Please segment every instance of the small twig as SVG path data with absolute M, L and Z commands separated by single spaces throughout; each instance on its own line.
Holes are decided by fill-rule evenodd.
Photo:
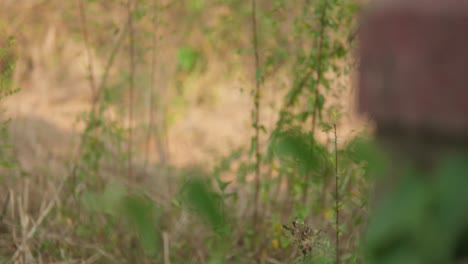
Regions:
M 112 50 L 110 54 L 105 68 L 104 69 L 104 73 L 101 79 L 100 84 L 97 90 L 95 96 L 91 100 L 91 113 L 95 113 L 99 102 L 102 91 L 106 86 L 110 70 L 115 60 L 116 55 L 118 52 L 124 40 L 128 30 L 128 25 L 125 25 L 124 30 L 122 30 L 121 34 L 115 43 L 115 45 Z M 77 160 L 82 151 L 88 135 L 88 133 L 82 133 L 79 144 L 78 144 L 74 159 Z M 70 172 L 72 181 L 74 184 L 76 180 L 76 174 L 79 167 L 79 164 L 76 160 Z M 90 121 L 86 125 L 85 132 L 94 125 L 94 123 Z
M 316 69 L 317 76 L 316 85 L 314 91 L 314 106 L 312 120 L 312 135 L 314 135 L 316 126 L 317 115 L 318 111 L 319 89 L 320 84 L 323 77 L 323 64 L 322 66 L 324 40 L 325 36 L 326 25 L 325 21 L 327 13 L 328 7 L 327 0 L 326 0 L 323 9 L 320 19 L 321 28 L 320 29 L 319 40 L 319 44 L 317 56 L 317 71 Z
M 110 263 L 121 263 L 115 257 L 101 248 L 95 245 L 83 242 L 75 242 L 69 238 L 60 235 L 48 233 L 47 233 L 40 234 L 45 236 L 45 238 L 54 240 L 62 242 L 67 244 L 71 246 L 81 247 L 82 248 L 96 251 L 98 253 L 102 256 L 111 261 Z
M 5 216 L 7 211 L 8 205 L 10 198 L 10 192 L 8 192 L 7 196 L 3 205 L 2 212 L 0 216 L 0 223 L 2 222 Z
M 125 24 L 124 30 L 121 31 L 121 34 L 117 40 L 110 54 L 106 65 L 104 69 L 104 73 L 101 79 L 100 84 L 96 91 L 93 94 L 91 101 L 91 112 L 93 116 L 96 111 L 99 100 L 103 90 L 107 84 L 107 80 L 109 75 L 110 69 L 114 62 L 116 55 L 120 48 L 127 33 L 129 25 Z M 75 159 L 79 156 L 81 152 L 86 141 L 88 135 L 87 133 L 83 133 L 80 138 L 80 141 L 77 148 L 79 150 L 74 154 L 77 156 Z M 79 162 L 75 162 L 71 170 L 71 179 L 74 185 L 76 178 L 76 174 L 79 167 Z M 85 132 L 94 125 L 94 124 L 91 119 L 86 125 Z M 85 14 L 83 5 L 82 0 L 78 0 L 79 8 L 82 9 L 81 13 Z M 83 29 L 85 29 L 86 23 L 82 18 Z M 92 91 L 94 86 L 94 81 L 90 81 Z M 86 30 L 82 30 L 82 34 L 86 34 Z M 91 64 L 93 63 L 91 56 L 89 62 Z M 88 39 L 87 35 L 82 37 L 87 40 Z M 86 47 L 88 49 L 87 41 L 85 41 Z M 89 68 L 93 68 L 90 64 Z
M 150 72 L 151 77 L 149 101 L 149 107 L 148 127 L 145 152 L 144 167 L 146 169 L 149 158 L 149 149 L 152 130 L 154 119 L 154 113 L 153 109 L 154 99 L 154 91 L 156 83 L 156 56 L 157 34 L 157 16 L 158 12 L 157 7 L 157 0 L 153 0 L 153 12 L 154 12 L 153 16 L 152 43 L 151 70 L 150 68 L 151 74 Z
M 83 263 L 90 264 L 97 262 L 101 257 L 99 254 L 95 254 L 89 258 L 85 261 L 83 261 Z
M 65 261 L 52 262 L 48 264 L 83 264 L 83 261 L 82 261 L 78 259 L 69 259 Z
M 77 0 L 78 2 L 79 11 L 80 17 L 80 22 L 86 51 L 88 59 L 88 66 L 87 64 L 88 70 L 90 86 L 92 91 L 92 96 L 95 97 L 96 93 L 96 85 L 94 76 L 93 61 L 91 51 L 89 45 L 89 39 L 87 27 L 87 20 L 83 0 Z
M 164 264 L 170 264 L 170 255 L 169 248 L 170 250 L 169 241 L 169 237 L 167 232 L 163 231 L 162 234 L 163 238 L 163 242 L 164 258 Z
M 115 58 L 128 32 L 128 25 L 126 22 L 122 31 L 121 29 L 121 33 L 118 39 L 116 40 L 115 45 L 111 51 L 108 60 L 104 69 L 104 73 L 102 76 L 98 89 L 94 98 L 93 99 L 93 105 L 96 105 L 99 100 L 102 93 L 102 90 L 106 87 L 108 78 L 109 76 L 110 70 L 115 60 Z
M 265 260 L 269 263 L 274 264 L 281 264 L 284 262 L 281 262 L 273 258 L 269 257 Z

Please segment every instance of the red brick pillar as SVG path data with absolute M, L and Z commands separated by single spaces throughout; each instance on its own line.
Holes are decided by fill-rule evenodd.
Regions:
M 416 134 L 420 133 L 468 139 L 468 1 L 452 0 L 393 0 L 371 5 L 363 21 L 360 34 L 361 46 L 360 90 L 359 97 L 359 110 L 370 115 L 383 127 L 391 126 L 402 132 Z
M 372 2 L 363 18 L 360 34 L 360 78 L 359 111 L 369 116 L 377 122 L 378 136 L 384 143 L 388 142 L 392 149 L 398 148 L 396 155 L 403 159 L 413 158 L 428 166 L 433 162 L 434 154 L 438 155 L 442 152 L 433 150 L 434 145 L 443 145 L 443 149 L 449 145 L 459 146 L 468 142 L 468 1 L 450 0 L 384 0 Z
M 377 125 L 377 140 L 391 156 L 390 164 L 391 170 L 383 181 L 389 196 L 391 197 L 392 185 L 401 178 L 402 168 L 407 165 L 416 167 L 422 174 L 431 172 L 443 158 L 453 153 L 468 155 L 468 1 L 460 0 L 382 0 L 371 3 L 363 16 L 360 33 L 360 70 L 359 111 L 373 119 Z

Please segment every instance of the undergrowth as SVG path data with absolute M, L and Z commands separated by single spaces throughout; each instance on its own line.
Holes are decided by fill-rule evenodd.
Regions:
M 31 208 L 24 199 L 29 199 L 28 189 L 23 188 L 23 193 L 6 187 L 9 199 L 20 202 L 5 202 L 7 210 L 0 219 L 6 224 L 0 254 L 7 263 L 42 263 L 84 261 L 108 263 L 363 263 L 360 245 L 362 230 L 366 224 L 369 188 L 368 165 L 364 162 L 362 145 L 357 138 L 348 142 L 340 141 L 341 118 L 346 115 L 334 99 L 347 89 L 343 84 L 352 70 L 351 56 L 355 17 L 358 7 L 352 0 L 270 1 L 191 0 L 189 5 L 181 5 L 174 1 L 129 1 L 123 4 L 116 1 L 92 1 L 78 0 L 77 15 L 81 44 L 86 51 L 89 86 L 91 91 L 90 110 L 80 116 L 78 122 L 84 126 L 73 156 L 68 160 L 68 174 L 49 179 L 50 184 L 37 196 L 42 200 L 37 208 Z M 171 167 L 166 143 L 170 127 L 184 113 L 191 80 L 205 74 L 213 58 L 222 61 L 231 72 L 239 72 L 246 76 L 245 86 L 250 88 L 253 100 L 252 113 L 252 136 L 250 142 L 223 157 L 211 169 L 201 165 L 190 168 Z M 157 67 L 164 52 L 158 45 L 160 39 L 176 34 L 178 30 L 187 36 L 176 35 L 183 40 L 192 34 L 203 41 L 187 43 L 176 39 L 173 44 L 179 47 L 174 61 L 163 61 L 173 65 L 176 84 L 173 88 L 156 81 Z M 127 14 L 118 27 L 92 13 L 102 8 Z M 92 49 L 98 51 L 106 63 L 101 75 L 96 75 Z M 159 157 L 150 161 L 148 146 L 154 139 Z M 268 106 L 275 114 L 274 120 L 262 120 L 262 113 Z M 12 86 L 8 66 L 0 89 Z M 268 103 L 267 93 L 283 95 L 279 102 Z M 189 21 L 179 30 L 177 19 Z M 101 40 L 101 31 L 115 33 Z M 204 89 L 198 96 L 206 96 Z

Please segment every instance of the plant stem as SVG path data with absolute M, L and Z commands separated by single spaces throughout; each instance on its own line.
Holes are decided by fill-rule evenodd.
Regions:
M 148 162 L 149 156 L 149 148 L 152 131 L 154 116 L 153 106 L 154 102 L 154 91 L 156 83 L 155 77 L 156 77 L 156 59 L 157 31 L 157 0 L 153 0 L 153 16 L 152 41 L 151 62 L 151 66 L 150 73 L 151 77 L 149 101 L 149 107 L 148 126 L 147 137 L 146 141 L 145 156 L 144 167 L 146 168 Z
M 316 78 L 314 93 L 314 102 L 312 118 L 312 129 L 311 127 L 312 134 L 312 138 L 314 138 L 316 127 L 316 117 L 318 112 L 318 108 L 319 89 L 323 76 L 323 69 L 322 65 L 323 55 L 323 50 L 325 34 L 326 25 L 325 21 L 328 7 L 327 2 L 325 2 L 322 11 L 320 19 L 320 31 L 318 39 L 319 43 L 316 61 L 317 65 L 315 72 L 316 72 Z M 310 173 L 308 173 L 305 180 L 303 190 L 303 194 L 302 199 L 303 203 L 306 203 L 308 198 L 308 185 L 311 177 Z
M 78 4 L 80 17 L 80 22 L 86 51 L 88 59 L 88 65 L 87 63 L 88 72 L 89 76 L 88 76 L 90 84 L 93 99 L 96 95 L 96 85 L 94 76 L 93 63 L 91 51 L 89 45 L 89 39 L 87 27 L 87 19 L 85 10 L 83 0 L 78 0 Z
M 327 0 L 325 0 L 325 5 L 321 14 L 320 21 L 320 25 L 319 44 L 317 57 L 313 59 L 312 52 L 308 57 L 304 67 L 306 67 L 300 72 L 305 72 L 302 77 L 302 78 L 294 82 L 290 95 L 282 107 L 279 113 L 280 115 L 276 125 L 275 131 L 281 131 L 288 108 L 292 106 L 296 101 L 299 95 L 301 94 L 304 87 L 314 73 L 317 73 L 317 78 L 322 78 L 323 73 L 322 63 L 323 55 L 323 51 L 325 33 L 326 25 L 325 21 L 328 7 Z M 312 130 L 315 130 L 315 124 L 316 114 L 315 107 L 314 109 L 312 125 Z M 313 61 L 317 61 L 317 68 L 309 66 Z M 316 89 L 315 96 L 315 105 L 317 105 L 318 92 Z M 319 80 L 316 81 L 317 85 L 320 84 Z
M 128 30 L 128 26 L 125 22 L 125 26 L 119 37 L 116 41 L 114 46 L 110 54 L 106 65 L 104 69 L 104 73 L 101 79 L 100 84 L 94 96 L 91 101 L 92 108 L 91 109 L 91 113 L 94 115 L 96 111 L 100 98 L 102 91 L 107 84 L 107 80 L 109 75 L 110 70 L 115 60 L 116 55 L 118 52 L 124 40 Z M 80 141 L 77 148 L 77 152 L 75 154 L 75 160 L 80 155 L 83 150 L 87 138 L 89 133 L 83 133 L 80 138 Z M 79 166 L 78 162 L 73 162 L 74 166 L 72 168 L 70 172 L 70 178 L 72 179 L 73 187 L 76 180 L 76 174 Z M 94 125 L 94 120 L 89 120 L 86 125 L 84 131 L 91 131 L 91 129 Z
M 319 37 L 319 44 L 317 56 L 317 68 L 316 72 L 317 74 L 317 78 L 315 87 L 314 92 L 314 104 L 312 120 L 312 135 L 314 135 L 316 126 L 316 122 L 318 110 L 319 87 L 323 77 L 323 65 L 322 61 L 323 57 L 323 51 L 324 41 L 326 26 L 326 21 L 325 21 L 327 13 L 328 6 L 327 1 L 329 0 L 325 0 L 324 6 L 322 12 L 320 19 L 320 25 L 321 25 Z
M 255 84 L 254 107 L 254 124 L 255 134 L 253 143 L 255 148 L 255 179 L 254 202 L 254 209 L 253 222 L 255 229 L 258 224 L 259 207 L 260 179 L 260 165 L 261 161 L 259 145 L 259 134 L 260 126 L 259 128 L 260 105 L 260 78 L 259 74 L 260 70 L 259 60 L 258 45 L 257 22 L 257 18 L 256 1 L 252 0 L 252 33 L 254 49 L 254 55 L 255 63 L 254 68 Z
M 84 130 L 89 132 L 82 133 L 75 155 L 75 160 L 83 152 L 84 146 L 90 134 L 94 132 L 95 123 L 94 116 L 95 116 L 97 107 L 103 90 L 107 84 L 107 80 L 109 75 L 110 69 L 112 66 L 116 56 L 127 33 L 128 29 L 128 25 L 126 22 L 124 28 L 121 32 L 119 37 L 116 41 L 114 46 L 110 54 L 104 70 L 104 74 L 101 78 L 100 84 L 94 92 L 95 83 L 93 75 L 93 62 L 89 48 L 87 29 L 86 14 L 83 1 L 82 0 L 78 0 L 78 8 L 80 13 L 80 17 L 82 29 L 83 38 L 85 41 L 85 46 L 88 56 L 88 68 L 90 76 L 90 82 L 91 90 L 94 91 L 91 100 L 91 109 L 90 113 L 94 118 L 89 119 Z M 76 161 L 70 171 L 69 178 L 71 179 L 72 185 L 70 186 L 75 186 L 76 180 L 76 176 L 79 166 L 78 160 Z
M 336 242 L 335 240 L 336 246 L 336 264 L 340 264 L 340 257 L 339 238 L 340 234 L 339 227 L 339 187 L 338 166 L 338 158 L 337 137 L 337 132 L 336 123 L 334 123 L 335 148 L 335 214 L 336 236 Z
M 133 180 L 132 152 L 133 138 L 133 131 L 132 127 L 133 123 L 133 100 L 134 86 L 135 64 L 135 56 L 134 51 L 135 47 L 134 38 L 133 15 L 133 0 L 128 0 L 127 3 L 128 20 L 129 36 L 129 97 L 128 106 L 129 114 L 128 112 L 129 135 L 127 148 L 128 162 L 128 176 L 129 180 Z
M 105 67 L 104 72 L 99 85 L 98 89 L 94 98 L 93 104 L 97 104 L 97 103 L 100 99 L 101 93 L 102 95 L 102 91 L 107 85 L 107 81 L 109 77 L 110 70 L 113 65 L 116 56 L 122 44 L 123 43 L 128 32 L 128 24 L 124 22 L 124 28 L 120 31 L 120 35 L 116 41 L 115 40 L 115 45 L 111 51 Z

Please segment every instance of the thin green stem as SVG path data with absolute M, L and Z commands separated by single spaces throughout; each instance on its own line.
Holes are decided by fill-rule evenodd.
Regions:
M 335 217 L 336 235 L 335 239 L 337 240 L 335 241 L 336 247 L 336 263 L 339 264 L 340 262 L 340 254 L 339 239 L 340 235 L 339 226 L 339 203 L 340 199 L 339 194 L 339 187 L 338 166 L 338 158 L 337 137 L 337 130 L 336 123 L 334 123 L 335 148 Z
M 154 101 L 154 93 L 156 82 L 156 56 L 157 34 L 157 12 L 158 14 L 157 5 L 157 0 L 153 0 L 153 17 L 152 21 L 153 26 L 152 31 L 152 42 L 151 61 L 150 76 L 151 80 L 150 85 L 150 90 L 148 112 L 149 110 L 148 121 L 148 128 L 146 142 L 145 155 L 145 159 L 144 167 L 146 168 L 149 158 L 149 149 L 154 119 L 154 111 L 153 107 Z
M 129 180 L 133 180 L 132 152 L 133 146 L 133 107 L 134 87 L 135 65 L 135 41 L 133 19 L 133 0 L 128 0 L 127 5 L 128 18 L 129 38 L 129 85 L 128 112 L 129 110 L 128 117 L 129 132 L 127 149 L 128 161 L 128 176 Z
M 320 31 L 318 39 L 318 47 L 317 58 L 315 59 L 316 63 L 315 71 L 316 75 L 316 80 L 314 90 L 314 102 L 312 118 L 312 127 L 311 129 L 313 138 L 315 134 L 317 115 L 319 108 L 318 103 L 319 105 L 318 97 L 319 99 L 319 89 L 323 76 L 323 65 L 324 41 L 326 30 L 326 18 L 328 5 L 325 1 L 320 18 Z M 304 203 L 308 200 L 308 184 L 310 180 L 311 175 L 308 173 L 305 180 L 303 190 L 303 195 L 302 199 Z
M 87 27 L 87 19 L 84 5 L 83 0 L 78 0 L 78 4 L 80 17 L 80 21 L 83 39 L 84 39 L 85 49 L 87 54 L 88 60 L 87 69 L 88 67 L 88 72 L 89 76 L 88 76 L 92 93 L 92 96 L 95 97 L 96 91 L 97 90 L 94 75 L 94 71 L 93 66 L 94 66 L 92 57 L 91 50 L 89 46 L 89 39 Z
M 259 208 L 260 180 L 261 173 L 260 168 L 261 159 L 259 145 L 260 128 L 259 124 L 260 110 L 260 67 L 258 47 L 257 17 L 256 1 L 252 0 L 252 34 L 254 49 L 254 58 L 255 62 L 254 67 L 255 84 L 254 105 L 254 124 L 255 134 L 253 142 L 255 150 L 255 179 L 254 202 L 254 210 L 253 221 L 254 227 L 258 227 Z
M 317 56 L 317 69 L 316 67 L 317 78 L 315 87 L 314 92 L 314 104 L 312 120 L 312 136 L 315 134 L 318 110 L 319 109 L 318 105 L 319 101 L 319 89 L 323 76 L 323 53 L 324 41 L 326 29 L 326 18 L 328 7 L 327 0 L 326 0 L 324 4 L 323 10 L 320 19 L 320 24 L 321 26 L 319 36 L 319 44 Z

